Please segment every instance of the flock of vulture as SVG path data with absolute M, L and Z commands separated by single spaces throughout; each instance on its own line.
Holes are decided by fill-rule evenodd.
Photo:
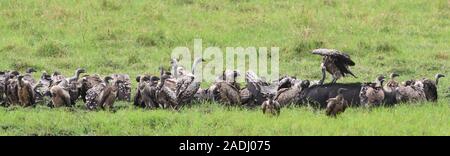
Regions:
M 268 82 L 251 71 L 245 73 L 245 86 L 241 87 L 237 80 L 240 75 L 237 71 L 226 70 L 219 76 L 209 88 L 200 88 L 200 81 L 196 81 L 196 66 L 204 61 L 201 57 L 194 61 L 191 72 L 178 64 L 178 60 L 172 58 L 170 71 L 160 67 L 160 75 L 142 75 L 135 77 L 138 84 L 133 102 L 135 106 L 152 109 L 160 108 L 177 110 L 194 102 L 205 101 L 214 101 L 231 106 L 241 106 L 260 107 L 265 114 L 280 115 L 280 108 L 290 105 L 305 105 L 326 109 L 326 115 L 334 117 L 350 106 L 360 106 L 364 107 L 389 106 L 404 102 L 437 101 L 437 86 L 442 74 L 437 74 L 433 80 L 425 78 L 416 80 L 409 80 L 400 84 L 394 79 L 400 75 L 395 73 L 391 74 L 388 81 L 384 83 L 386 78 L 381 75 L 376 77 L 375 81 L 364 83 L 336 83 L 337 79 L 350 75 L 356 77 L 350 70 L 349 66 L 355 66 L 349 55 L 333 49 L 316 49 L 311 53 L 323 56 L 321 67 L 322 71 L 322 79 L 318 81 L 301 80 L 295 77 L 284 76 L 274 82 Z M 82 99 L 89 110 L 102 109 L 109 109 L 113 107 L 116 100 L 132 101 L 131 96 L 131 81 L 129 76 L 125 74 L 113 74 L 102 78 L 98 75 L 85 75 L 79 76 L 87 71 L 81 68 L 76 70 L 74 76 L 67 78 L 57 71 L 51 75 L 43 71 L 39 81 L 35 80 L 32 75 L 36 71 L 31 68 L 26 70 L 25 74 L 21 74 L 17 71 L 8 71 L 0 72 L 0 103 L 5 106 L 16 105 L 27 107 L 42 103 L 46 104 L 50 107 L 73 107 L 78 99 Z M 332 83 L 324 83 L 327 71 L 332 77 Z

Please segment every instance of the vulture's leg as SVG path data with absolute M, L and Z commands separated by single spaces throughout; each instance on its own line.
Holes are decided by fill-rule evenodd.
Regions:
M 321 85 L 323 84 L 326 77 L 326 69 L 323 63 L 321 65 L 322 74 L 322 78 L 319 82 L 320 86 Z
M 337 79 L 338 78 L 333 77 L 332 82 L 330 83 L 335 84 L 337 80 Z

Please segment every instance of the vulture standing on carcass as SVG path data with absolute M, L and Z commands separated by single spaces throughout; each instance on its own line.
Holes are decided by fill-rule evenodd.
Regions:
M 8 105 L 12 105 L 19 104 L 18 86 L 18 82 L 17 78 L 20 74 L 20 73 L 16 71 L 12 71 L 8 73 L 7 73 L 5 82 L 6 82 L 5 86 L 6 90 L 5 89 L 6 103 Z
M 82 68 L 78 68 L 75 72 L 74 76 L 72 77 L 67 79 L 69 92 L 70 96 L 70 100 L 72 105 L 74 105 L 76 104 L 76 100 L 80 97 L 80 90 L 82 86 L 82 85 L 79 81 L 80 74 L 82 73 L 86 73 L 86 70 Z
M 117 83 L 118 91 L 118 100 L 131 101 L 131 81 L 129 75 L 125 74 L 112 74 L 111 76 L 114 80 L 112 81 L 118 81 L 122 83 Z
M 361 105 L 363 105 L 367 107 L 379 106 L 382 104 L 385 97 L 384 91 L 383 88 L 383 82 L 385 81 L 385 77 L 383 76 L 378 76 L 374 83 L 367 83 L 362 85 L 360 95 Z
M 442 74 L 436 74 L 435 76 L 435 80 L 431 80 L 426 78 L 423 78 L 421 81 L 423 84 L 425 94 L 427 101 L 429 101 L 436 102 L 438 99 L 438 95 L 437 88 L 439 81 L 440 77 L 441 78 L 446 76 Z
M 88 109 L 92 110 L 100 107 L 100 108 L 104 109 L 105 108 L 112 108 L 114 103 L 117 96 L 117 92 L 118 88 L 113 83 L 112 85 L 110 81 L 114 79 L 113 78 L 109 76 L 104 77 L 104 82 L 97 85 L 87 91 L 86 100 L 86 105 Z M 111 82 L 114 83 L 121 83 L 119 82 Z
M 275 95 L 276 93 L 276 89 L 269 91 L 262 94 L 265 94 L 266 100 L 261 105 L 261 109 L 262 107 L 263 114 L 266 114 L 266 112 L 272 115 L 278 116 L 280 115 L 280 111 L 281 107 L 278 101 L 274 100 Z
M 18 76 L 18 88 L 17 86 L 19 100 L 19 104 L 24 107 L 32 106 L 35 104 L 35 100 L 33 87 L 30 82 L 27 81 L 23 79 L 24 77 L 25 76 L 22 75 Z
M 315 54 L 323 56 L 323 60 L 321 65 L 322 73 L 322 78 L 319 83 L 322 85 L 324 83 L 326 76 L 326 72 L 330 73 L 331 74 L 333 79 L 331 83 L 336 83 L 336 82 L 339 78 L 344 77 L 348 74 L 352 75 L 353 77 L 357 77 L 350 71 L 349 66 L 354 66 L 355 64 L 351 59 L 349 55 L 345 53 L 342 53 L 337 50 L 333 49 L 316 49 L 312 51 L 312 54 Z
M 397 94 L 396 95 L 396 100 L 399 102 L 417 102 L 426 101 L 426 96 L 424 90 L 424 86 L 422 82 L 421 81 L 409 80 L 405 82 L 404 85 L 397 87 L 396 90 Z
M 337 92 L 337 96 L 335 98 L 331 98 L 327 100 L 326 115 L 328 116 L 335 117 L 339 114 L 345 112 L 345 111 L 348 106 L 348 101 L 345 99 L 343 93 L 347 90 L 343 88 L 339 88 Z
M 299 101 L 299 95 L 302 90 L 302 88 L 306 88 L 309 87 L 309 81 L 307 80 L 302 81 L 300 80 L 294 79 L 290 82 L 291 84 L 291 86 L 287 88 L 284 87 L 280 89 L 278 89 L 275 99 L 281 106 L 285 106 L 289 104 L 295 103 Z M 283 80 L 285 79 L 282 79 L 282 80 L 280 84 L 283 84 Z
M 97 74 L 93 75 L 87 75 L 83 76 L 83 78 L 79 80 L 79 84 L 81 84 L 81 89 L 80 87 L 79 93 L 84 102 L 86 103 L 86 99 L 87 91 L 97 85 L 103 82 L 102 78 L 98 75 Z

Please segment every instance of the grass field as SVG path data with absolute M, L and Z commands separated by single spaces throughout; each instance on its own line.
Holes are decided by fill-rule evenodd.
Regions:
M 234 47 L 268 47 L 275 46 L 280 47 L 280 73 L 313 80 L 320 79 L 320 57 L 310 54 L 310 50 L 322 47 L 340 49 L 350 54 L 357 65 L 351 69 L 359 78 L 343 78 L 340 82 L 372 81 L 376 75 L 397 72 L 401 75 L 398 80 L 416 79 L 424 77 L 432 78 L 436 73 L 442 73 L 450 77 L 450 0 L 403 0 L 389 1 L 370 0 L 364 1 L 348 0 L 282 1 L 260 0 L 179 0 L 156 1 L 136 0 L 109 0 L 89 1 L 67 0 L 62 1 L 42 0 L 13 0 L 0 2 L 0 70 L 13 69 L 23 71 L 28 67 L 33 67 L 39 71 L 60 71 L 69 77 L 77 67 L 84 67 L 91 73 L 105 75 L 115 73 L 126 73 L 133 77 L 144 73 L 157 74 L 159 65 L 168 65 L 171 49 L 180 46 L 186 46 L 192 49 L 194 38 L 203 39 L 203 46 Z M 161 110 L 152 111 L 135 108 L 124 102 L 117 102 L 120 108 L 116 113 L 106 111 L 88 112 L 82 108 L 76 109 L 52 109 L 41 106 L 34 108 L 0 108 L 0 135 L 450 135 L 450 79 L 442 78 L 438 89 L 440 96 L 439 103 L 403 104 L 393 108 L 378 108 L 371 111 L 353 107 L 336 119 L 326 117 L 323 112 L 304 107 L 283 109 L 280 117 L 266 117 L 258 110 L 249 110 L 241 108 L 226 108 L 216 104 L 197 104 L 180 112 Z

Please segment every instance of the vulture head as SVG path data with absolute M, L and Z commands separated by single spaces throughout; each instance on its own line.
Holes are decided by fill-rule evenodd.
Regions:
M 26 73 L 31 74 L 29 73 L 37 72 L 34 68 L 28 68 L 26 71 Z
M 76 72 L 77 74 L 86 73 L 86 70 L 83 68 L 77 68 Z
M 395 79 L 393 78 L 400 76 L 399 74 L 395 73 L 391 73 L 390 76 L 391 79 Z
M 113 78 L 109 76 L 107 76 L 104 78 L 104 82 L 107 84 L 109 84 L 110 80 L 114 79 Z
M 436 81 L 435 79 L 435 84 L 438 85 L 439 79 L 443 77 L 445 77 L 445 75 L 441 74 L 436 74 L 435 77 Z
M 375 81 L 376 83 L 376 87 L 382 87 L 383 85 L 384 80 L 385 82 L 385 77 L 383 75 L 379 75 Z

